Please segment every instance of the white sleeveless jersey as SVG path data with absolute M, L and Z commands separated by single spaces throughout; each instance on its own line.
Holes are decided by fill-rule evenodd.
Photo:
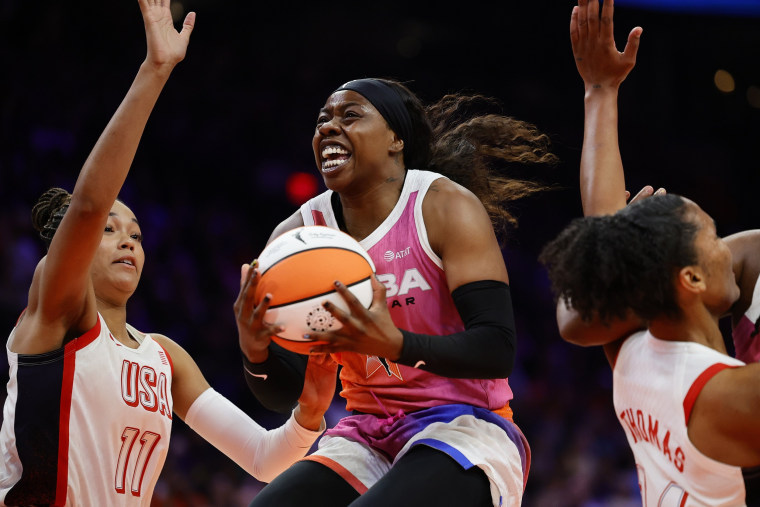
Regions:
M 613 369 L 613 390 L 614 406 L 635 458 L 643 504 L 650 507 L 743 506 L 749 501 L 742 468 L 721 463 L 704 455 L 690 442 L 687 432 L 687 424 L 694 404 L 703 386 L 717 373 L 726 368 L 742 366 L 744 363 L 705 346 L 691 342 L 675 342 L 659 340 L 646 330 L 633 335 L 626 340 L 620 350 Z
M 164 349 L 148 335 L 136 350 L 126 347 L 113 338 L 103 318 L 98 314 L 98 322 L 91 330 L 56 351 L 35 355 L 16 354 L 7 349 L 10 371 L 0 439 L 0 505 L 148 506 L 168 449 L 172 419 L 171 381 L 172 377 L 171 359 Z

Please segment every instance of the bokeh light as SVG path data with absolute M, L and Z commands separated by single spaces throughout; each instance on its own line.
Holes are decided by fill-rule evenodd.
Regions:
M 293 204 L 299 206 L 317 194 L 318 188 L 318 182 L 316 177 L 312 173 L 296 172 L 289 176 L 286 182 L 286 194 L 289 201 Z
M 715 72 L 714 77 L 714 83 L 716 87 L 722 92 L 727 93 L 732 93 L 735 89 L 735 81 L 732 75 L 728 71 L 720 69 Z

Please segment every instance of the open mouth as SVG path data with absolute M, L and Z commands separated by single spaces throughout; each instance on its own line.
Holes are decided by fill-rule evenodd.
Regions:
M 332 172 L 349 160 L 351 153 L 344 148 L 338 145 L 328 145 L 322 149 L 321 155 L 322 161 L 322 172 L 325 173 Z
M 125 258 L 117 260 L 113 263 L 118 264 L 122 264 L 135 268 L 135 265 L 133 260 L 129 258 Z

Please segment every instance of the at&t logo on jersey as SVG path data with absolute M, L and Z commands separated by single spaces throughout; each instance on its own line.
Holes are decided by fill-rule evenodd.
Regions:
M 383 257 L 385 261 L 390 262 L 396 259 L 402 258 L 406 256 L 410 253 L 411 247 L 410 246 L 400 251 L 396 252 L 389 250 L 384 253 Z

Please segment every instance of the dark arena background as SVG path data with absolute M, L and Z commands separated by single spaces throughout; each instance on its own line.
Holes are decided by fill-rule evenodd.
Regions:
M 428 103 L 451 91 L 476 91 L 499 99 L 503 112 L 530 122 L 549 135 L 561 163 L 551 168 L 523 168 L 513 174 L 551 184 L 554 189 L 512 205 L 521 225 L 511 232 L 504 253 L 510 275 L 518 328 L 518 360 L 511 379 L 515 417 L 532 446 L 533 461 L 524 501 L 525 506 L 640 506 L 634 462 L 612 408 L 611 373 L 600 349 L 581 349 L 565 343 L 558 336 L 547 278 L 536 260 L 539 249 L 571 219 L 581 215 L 578 176 L 583 127 L 583 86 L 574 66 L 568 32 L 572 2 L 564 0 L 441 3 L 403 2 L 274 2 L 187 0 L 173 4 L 179 21 L 191 9 L 199 15 L 186 60 L 176 68 L 151 117 L 122 196 L 142 222 L 147 260 L 140 287 L 130 303 L 128 319 L 140 329 L 164 333 L 188 349 L 214 387 L 268 428 L 283 423 L 285 416 L 268 412 L 257 403 L 244 384 L 232 306 L 238 291 L 240 265 L 257 257 L 272 229 L 305 199 L 324 188 L 315 168 L 310 142 L 318 110 L 332 90 L 349 79 L 369 76 L 400 78 Z M 620 138 L 630 191 L 649 183 L 694 199 L 715 218 L 722 235 L 760 226 L 760 1 L 642 2 L 618 0 L 614 17 L 619 50 L 632 26 L 644 27 L 637 65 L 620 90 Z M 121 0 L 75 2 L 4 0 L 0 4 L 0 286 L 0 329 L 7 334 L 26 303 L 26 292 L 43 247 L 31 227 L 30 210 L 37 197 L 51 185 L 71 189 L 80 166 L 125 93 L 145 54 L 144 32 L 137 2 Z M 156 506 L 244 506 L 262 486 L 176 419 L 171 449 L 153 500 Z M 343 412 L 338 396 L 327 423 L 332 425 Z M 7 382 L 7 364 L 3 355 L 0 374 Z

